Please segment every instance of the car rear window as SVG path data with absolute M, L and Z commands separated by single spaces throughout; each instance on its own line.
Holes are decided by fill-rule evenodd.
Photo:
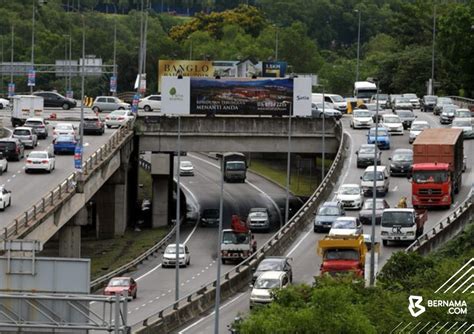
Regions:
M 57 136 L 56 142 L 73 142 L 75 140 L 73 136 L 59 136 L 58 138 Z
M 16 135 L 30 135 L 30 131 L 25 129 L 24 130 L 22 129 L 18 130 L 17 128 L 16 130 L 14 130 L 13 134 Z
M 16 146 L 14 142 L 0 142 L 0 150 L 2 150 L 2 151 L 8 148 L 9 149 L 13 150 L 17 147 Z

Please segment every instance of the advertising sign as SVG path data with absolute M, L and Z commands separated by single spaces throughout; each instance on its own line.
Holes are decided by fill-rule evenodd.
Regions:
M 282 62 L 278 61 L 279 62 L 262 62 L 262 77 L 285 77 L 286 74 L 287 64 L 286 62 Z
M 167 76 L 177 76 L 181 74 L 184 77 L 192 76 L 197 77 L 212 77 L 214 74 L 213 62 L 209 61 L 201 61 L 179 60 L 159 60 L 159 67 L 158 74 L 159 84 L 159 88 L 162 87 L 162 77 Z
M 162 89 L 161 112 L 164 114 L 180 114 L 182 115 L 190 113 L 190 77 L 184 77 L 180 79 L 174 77 L 164 77 L 162 83 Z
M 15 83 L 9 83 L 8 86 L 8 97 L 11 97 L 15 95 Z
M 83 151 L 81 146 L 77 145 L 75 148 L 74 159 L 74 163 L 75 169 L 81 171 L 82 169 L 82 163 Z
M 309 77 L 303 78 L 298 77 L 293 79 L 294 81 L 293 109 L 293 115 L 304 116 L 311 116 L 311 105 L 312 89 L 311 91 L 312 85 L 312 78 Z
M 72 90 L 68 90 L 66 93 L 66 97 L 69 98 L 73 98 L 73 91 Z
M 28 81 L 27 85 L 30 86 L 35 86 L 35 71 L 36 70 L 32 69 L 30 71 L 29 69 L 28 76 Z
M 193 114 L 213 113 L 218 114 L 233 114 L 288 115 L 290 106 L 293 101 L 293 79 L 225 79 L 203 78 L 191 78 L 191 90 L 190 113 Z
M 110 92 L 115 93 L 117 90 L 117 80 L 116 76 L 111 76 L 110 79 Z

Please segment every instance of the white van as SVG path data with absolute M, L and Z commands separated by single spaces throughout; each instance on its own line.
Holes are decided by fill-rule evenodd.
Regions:
M 376 173 L 376 195 L 380 195 L 385 196 L 389 189 L 389 172 L 386 166 L 377 166 Z M 374 181 L 374 166 L 368 166 L 365 170 L 362 176 L 360 177 L 361 181 L 361 188 L 365 196 L 369 196 L 372 195 Z
M 333 105 L 333 108 L 342 112 L 342 113 L 346 113 L 347 111 L 347 102 L 342 96 L 335 94 L 324 94 L 324 101 Z M 321 93 L 313 93 L 312 96 L 312 102 L 315 103 L 321 103 L 323 99 L 323 94 Z

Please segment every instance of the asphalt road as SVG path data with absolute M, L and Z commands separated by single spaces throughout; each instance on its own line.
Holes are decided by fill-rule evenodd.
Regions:
M 0 229 L 11 223 L 16 217 L 36 203 L 51 190 L 55 187 L 74 171 L 74 160 L 73 155 L 56 155 L 56 166 L 52 173 L 36 173 L 25 174 L 24 169 L 27 155 L 33 149 L 25 149 L 25 158 L 18 162 L 12 161 L 8 161 L 8 172 L 4 173 L 0 178 L 0 185 L 3 185 L 7 189 L 12 191 L 12 205 L 0 213 Z M 106 129 L 104 135 L 100 136 L 84 136 L 84 157 L 85 159 L 106 142 L 116 129 Z M 38 146 L 34 148 L 35 151 L 48 150 L 52 145 L 52 127 L 58 122 L 50 121 L 48 138 L 39 140 Z M 11 124 L 9 120 L 3 124 L 11 130 Z M 70 122 L 78 126 L 79 122 Z
M 321 233 L 314 233 L 310 224 L 306 231 L 302 231 L 301 237 L 296 241 L 285 255 L 293 258 L 292 262 L 294 283 L 304 283 L 311 284 L 314 280 L 314 276 L 319 275 L 321 260 L 316 252 L 317 242 L 327 234 Z M 474 140 L 465 140 L 464 145 L 464 150 L 467 157 L 467 169 L 463 176 L 463 187 L 455 199 L 455 203 L 450 210 L 429 210 L 428 215 L 428 220 L 425 231 L 432 227 L 448 215 L 467 197 L 474 182 L 474 173 L 471 166 L 474 166 Z M 343 183 L 360 183 L 360 177 L 364 169 L 357 169 L 356 164 L 356 157 L 355 152 L 361 144 L 366 143 L 366 136 L 367 130 L 358 130 L 350 129 L 349 124 L 350 116 L 345 116 L 342 121 L 345 129 L 350 136 L 351 141 L 350 154 L 336 189 Z M 219 333 L 224 333 L 228 331 L 227 326 L 232 323 L 235 317 L 239 315 L 246 315 L 249 311 L 250 288 L 229 299 L 223 302 L 220 308 L 219 319 Z M 391 206 L 395 206 L 402 195 L 411 198 L 411 185 L 405 177 L 390 177 L 390 192 L 384 197 Z M 208 314 L 182 328 L 179 333 L 193 334 L 210 333 L 214 331 L 214 311 Z M 391 136 L 392 149 L 388 151 L 382 151 L 382 165 L 388 165 L 388 158 L 395 149 L 412 147 L 408 142 L 408 131 L 405 131 L 404 136 Z M 409 244 L 390 245 L 386 247 L 380 245 L 379 268 L 386 262 L 393 252 L 402 250 Z M 428 121 L 432 127 L 444 127 L 439 124 L 438 117 L 428 113 L 422 113 L 417 111 L 418 119 Z M 380 227 L 376 225 L 376 240 L 380 240 Z M 358 211 L 347 211 L 347 215 L 358 216 Z M 369 235 L 371 227 L 366 225 L 363 232 Z M 334 196 L 326 200 L 332 200 Z
M 256 233 L 257 244 L 263 243 L 279 228 L 280 220 L 280 213 L 278 208 L 284 206 L 286 194 L 283 189 L 254 174 L 247 173 L 247 183 L 224 183 L 223 228 L 230 227 L 231 214 L 246 216 L 251 207 L 266 207 L 270 213 L 272 232 L 268 233 Z M 182 226 L 181 241 L 189 247 L 191 255 L 191 263 L 189 267 L 180 269 L 179 280 L 179 293 L 181 297 L 216 279 L 217 237 L 217 227 L 202 227 L 194 222 L 189 222 Z M 132 325 L 138 323 L 175 301 L 175 268 L 161 268 L 161 253 L 157 258 L 139 266 L 138 270 L 130 275 L 138 280 L 138 298 L 129 304 L 128 323 Z M 191 161 L 194 166 L 195 176 L 180 177 L 181 184 L 187 198 L 199 212 L 207 208 L 219 208 L 220 176 L 217 161 L 199 154 L 189 154 L 180 158 Z M 227 264 L 222 266 L 222 274 L 237 264 Z

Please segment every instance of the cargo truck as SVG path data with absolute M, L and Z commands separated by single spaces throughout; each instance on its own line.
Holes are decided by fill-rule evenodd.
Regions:
M 381 238 L 384 246 L 388 245 L 388 241 L 396 242 L 413 241 L 423 234 L 424 226 L 427 220 L 427 209 L 401 208 L 390 208 L 384 210 L 381 219 Z
M 227 260 L 236 261 L 240 261 L 245 259 L 251 255 L 256 251 L 256 242 L 250 230 L 248 230 L 245 232 L 239 232 L 233 229 L 224 229 L 222 232 L 221 255 L 222 264 L 225 264 Z
M 224 182 L 240 182 L 244 183 L 246 178 L 246 173 L 247 167 L 246 158 L 244 154 L 236 152 L 228 152 L 221 155 L 221 162 L 224 169 Z
M 33 117 L 42 117 L 43 107 L 44 101 L 42 97 L 37 96 L 33 95 L 17 95 L 12 97 L 13 101 L 11 117 L 11 122 L 13 127 L 22 126 L 28 118 Z
M 413 144 L 413 164 L 411 181 L 412 185 L 412 204 L 414 208 L 425 207 L 442 207 L 449 208 L 454 201 L 454 194 L 459 192 L 462 184 L 463 156 L 463 133 L 461 129 L 443 128 L 426 129 L 419 134 Z

